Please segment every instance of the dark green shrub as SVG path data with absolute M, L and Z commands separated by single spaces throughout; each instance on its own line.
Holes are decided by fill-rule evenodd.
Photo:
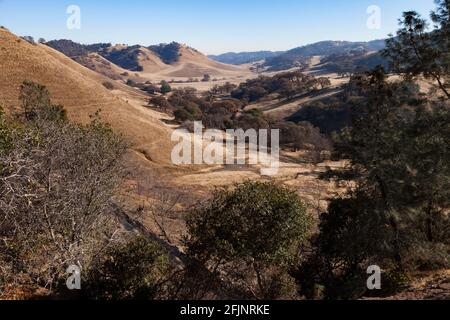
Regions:
M 247 182 L 236 185 L 234 189 L 220 189 L 215 191 L 211 200 L 197 207 L 188 217 L 187 224 L 189 235 L 186 241 L 189 254 L 207 265 L 212 270 L 220 270 L 230 283 L 236 283 L 249 297 L 266 298 L 270 299 L 282 296 L 292 279 L 288 276 L 287 271 L 296 256 L 295 251 L 299 244 L 307 237 L 312 220 L 306 212 L 306 207 L 295 192 L 285 187 L 273 183 L 251 182 Z M 249 293 L 248 288 L 253 288 Z
M 103 86 L 107 89 L 110 90 L 114 90 L 115 87 L 114 86 L 111 82 L 107 81 L 108 82 L 103 82 Z
M 86 285 L 84 289 L 85 294 L 94 299 L 111 299 L 115 300 L 132 299 L 155 299 L 163 291 L 161 283 L 169 269 L 170 265 L 168 257 L 156 243 L 142 236 L 134 236 L 129 240 L 111 247 L 92 267 L 86 278 Z
M 171 86 L 165 81 L 162 81 L 161 84 L 160 91 L 163 95 L 167 95 L 166 94 L 171 92 L 172 90 Z
M 154 106 L 161 109 L 166 110 L 170 110 L 172 109 L 172 105 L 167 101 L 167 99 L 161 96 L 156 96 L 158 97 L 154 97 L 149 100 L 149 105 Z
M 176 110 L 174 112 L 175 119 L 180 122 L 188 121 L 192 121 L 196 120 L 194 116 L 185 109 L 183 108 Z

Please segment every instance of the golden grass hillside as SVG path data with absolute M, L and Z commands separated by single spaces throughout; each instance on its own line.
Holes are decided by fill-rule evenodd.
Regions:
M 205 74 L 209 74 L 212 78 L 224 78 L 250 76 L 251 74 L 248 67 L 229 65 L 217 62 L 210 59 L 200 52 L 185 45 L 182 45 L 179 50 L 180 55 L 178 61 L 170 65 L 164 64 L 162 60 L 160 64 L 155 57 L 149 57 L 148 54 L 142 54 L 140 60 L 140 64 L 144 69 L 144 71 L 140 73 L 141 77 L 157 80 L 169 80 L 177 78 L 181 78 L 185 79 L 192 78 L 196 78 L 201 79 Z
M 160 121 L 161 115 L 144 107 L 146 97 L 141 93 L 118 82 L 113 82 L 116 90 L 110 91 L 103 86 L 104 82 L 111 80 L 82 66 L 60 53 L 44 45 L 36 45 L 28 43 L 4 29 L 0 29 L 0 103 L 10 112 L 17 111 L 19 106 L 19 87 L 24 80 L 31 80 L 47 86 L 51 94 L 54 103 L 63 105 L 66 109 L 71 120 L 81 122 L 88 122 L 90 116 L 100 109 L 102 119 L 110 124 L 117 131 L 123 133 L 135 149 L 145 154 L 153 163 L 169 164 L 171 147 L 170 136 L 171 130 Z
M 92 53 L 75 59 L 76 61 L 94 71 L 114 80 L 125 80 L 125 75 L 130 73 L 130 71 L 126 70 L 115 64 L 107 60 L 97 53 Z
M 223 76 L 230 76 L 243 73 L 246 71 L 244 67 L 229 65 L 217 62 L 210 59 L 201 53 L 186 46 L 182 46 L 180 49 L 180 56 L 179 61 L 175 64 L 173 69 L 166 76 L 183 77 L 201 77 L 205 74 L 218 77 Z

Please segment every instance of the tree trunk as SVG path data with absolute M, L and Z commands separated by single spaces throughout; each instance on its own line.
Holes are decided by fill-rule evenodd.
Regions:
M 391 216 L 389 219 L 389 224 L 393 231 L 394 235 L 394 243 L 393 256 L 395 261 L 401 269 L 402 267 L 402 260 L 400 252 L 400 234 L 398 224 L 395 218 Z M 376 174 L 376 179 L 379 186 L 383 202 L 384 202 L 385 210 L 389 211 L 390 209 L 389 201 L 388 200 L 386 188 L 384 183 L 381 178 L 377 175 Z

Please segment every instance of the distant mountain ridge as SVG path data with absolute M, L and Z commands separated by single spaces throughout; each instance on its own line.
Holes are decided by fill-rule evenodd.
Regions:
M 323 41 L 299 47 L 287 51 L 283 54 L 296 55 L 300 55 L 305 57 L 312 56 L 322 56 L 342 53 L 360 48 L 364 48 L 369 51 L 377 51 L 381 50 L 385 48 L 385 40 L 376 40 L 368 42 L 361 42 L 339 41 Z
M 385 40 L 375 40 L 368 42 L 333 41 L 323 41 L 300 47 L 289 50 L 278 56 L 272 58 L 266 59 L 264 66 L 272 70 L 281 70 L 299 66 L 306 63 L 310 57 L 317 56 L 326 56 L 352 54 L 355 51 L 368 53 L 373 52 L 377 52 L 385 48 Z
M 277 56 L 285 52 L 283 51 L 259 51 L 255 52 L 240 52 L 236 53 L 234 52 L 230 52 L 218 55 L 209 55 L 208 57 L 216 61 L 229 64 L 237 65 L 255 62 L 263 60 Z
M 367 42 L 335 41 L 322 41 L 291 49 L 287 51 L 280 51 L 276 52 L 270 51 L 244 52 L 236 53 L 230 52 L 219 55 L 209 55 L 211 59 L 225 63 L 234 64 L 242 64 L 255 62 L 264 60 L 264 66 L 273 71 L 288 69 L 294 67 L 300 67 L 306 65 L 310 57 L 317 56 L 322 56 L 326 57 L 340 55 L 351 55 L 355 52 L 366 53 L 372 53 L 377 52 L 385 48 L 385 39 L 380 39 Z M 371 64 L 375 61 L 384 63 L 381 56 L 377 56 L 377 58 L 371 57 L 369 64 Z M 361 63 L 364 64 L 363 60 Z

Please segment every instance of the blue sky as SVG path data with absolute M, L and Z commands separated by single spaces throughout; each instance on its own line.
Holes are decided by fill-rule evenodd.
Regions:
M 48 40 L 65 38 L 84 43 L 106 42 L 147 45 L 175 41 L 188 44 L 207 54 L 223 53 L 229 51 L 284 50 L 306 44 L 324 40 L 340 40 L 359 41 L 383 38 L 397 29 L 397 21 L 403 11 L 414 9 L 426 16 L 435 6 L 433 0 L 207 0 L 131 0 L 125 1 L 89 0 L 0 0 L 0 23 L 18 35 L 30 35 L 36 38 L 42 37 Z M 69 16 L 66 12 L 68 5 L 78 5 L 81 10 L 81 30 L 70 30 L 65 26 Z M 381 29 L 374 30 L 367 28 L 367 8 L 371 5 L 377 5 L 381 10 Z

